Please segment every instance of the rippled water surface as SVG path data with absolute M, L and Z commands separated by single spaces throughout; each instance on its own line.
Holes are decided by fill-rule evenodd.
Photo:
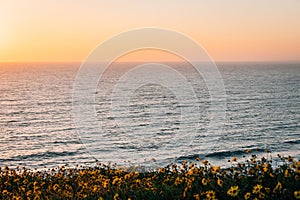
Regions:
M 53 167 L 63 163 L 76 164 L 92 164 L 96 158 L 103 162 L 111 161 L 121 164 L 130 160 L 132 164 L 138 164 L 150 166 L 162 165 L 200 156 L 220 164 L 232 156 L 242 156 L 245 149 L 269 149 L 275 154 L 280 153 L 286 155 L 300 156 L 300 63 L 255 63 L 216 63 L 222 76 L 226 93 L 227 107 L 223 130 L 214 134 L 206 134 L 207 128 L 210 120 L 208 114 L 211 99 L 203 78 L 191 67 L 183 63 L 169 63 L 168 65 L 185 77 L 193 89 L 197 97 L 196 103 L 190 99 L 178 99 L 173 91 L 184 93 L 177 81 L 167 80 L 173 84 L 174 88 L 168 88 L 155 83 L 141 86 L 133 90 L 123 77 L 137 63 L 119 63 L 112 66 L 104 73 L 99 82 L 95 92 L 95 100 L 96 118 L 99 123 L 99 127 L 89 127 L 95 130 L 95 135 L 82 139 L 76 130 L 72 112 L 72 98 L 74 82 L 80 63 L 0 63 L 1 94 L 0 99 L 0 165 L 25 165 L 31 167 Z M 112 93 L 116 85 L 123 91 L 127 91 L 130 95 L 129 102 L 123 105 L 126 109 L 112 106 L 114 100 L 122 97 Z M 187 120 L 182 119 L 182 111 L 184 107 L 192 108 Z

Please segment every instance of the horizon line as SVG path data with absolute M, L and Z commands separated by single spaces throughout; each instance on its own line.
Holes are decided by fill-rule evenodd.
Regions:
M 300 62 L 300 58 L 299 60 L 212 60 L 213 62 L 222 63 L 236 63 L 249 62 L 247 63 L 254 62 L 271 62 L 275 63 L 275 62 L 279 63 L 286 62 Z M 49 61 L 45 60 L 35 60 L 29 61 L 31 60 L 27 60 L 23 61 L 0 61 L 0 63 L 84 63 L 85 61 L 86 60 L 81 61 L 77 60 L 73 61 L 67 61 L 53 60 Z M 142 63 L 140 62 L 159 63 L 180 63 L 189 62 L 187 61 L 179 61 L 173 60 L 167 61 L 154 60 L 149 60 L 141 61 L 137 60 L 135 61 L 115 61 L 112 63 Z M 208 62 L 206 61 L 202 61 L 198 60 L 200 61 L 192 61 L 195 62 Z

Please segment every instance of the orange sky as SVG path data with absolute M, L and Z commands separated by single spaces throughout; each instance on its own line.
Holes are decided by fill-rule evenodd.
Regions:
M 95 0 L 80 0 L 76 1 L 66 0 L 57 1 L 51 0 L 40 1 L 36 0 L 0 0 L 0 62 L 18 61 L 83 61 L 96 46 L 112 36 L 124 31 L 144 27 L 154 27 L 171 29 L 182 33 L 196 40 L 209 54 L 216 61 L 293 60 L 300 60 L 300 0 L 245 0 L 241 1 L 235 0 L 191 0 L 187 1 L 177 0 L 154 0 L 150 1 L 142 0 L 113 0 L 109 1 Z M 164 53 L 146 51 L 133 53 L 127 56 L 126 60 L 140 61 L 149 59 L 166 60 L 177 59 Z

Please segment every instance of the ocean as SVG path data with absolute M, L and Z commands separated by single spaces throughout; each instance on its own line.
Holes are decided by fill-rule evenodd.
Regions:
M 203 77 L 192 67 L 185 63 L 166 63 L 178 78 L 161 75 L 166 83 L 170 83 L 172 87 L 153 82 L 148 84 L 141 84 L 136 80 L 143 77 L 132 76 L 133 68 L 140 63 L 114 63 L 103 73 L 95 87 L 94 102 L 90 102 L 96 113 L 94 120 L 96 125 L 83 129 L 74 122 L 74 86 L 80 63 L 0 63 L 0 94 L 0 166 L 25 166 L 31 168 L 56 167 L 67 163 L 71 166 L 80 165 L 89 166 L 95 164 L 95 160 L 105 163 L 111 162 L 120 165 L 138 165 L 153 168 L 197 158 L 206 159 L 217 165 L 226 166 L 230 158 L 235 156 L 242 160 L 246 149 L 252 149 L 257 155 L 264 156 L 289 155 L 300 158 L 300 63 L 292 62 L 223 62 L 216 64 L 221 75 L 226 96 L 224 118 L 222 118 L 223 129 L 207 132 L 211 119 L 209 113 L 214 112 L 218 114 L 218 110 L 210 110 L 212 101 L 209 90 Z M 195 99 L 177 97 L 187 92 L 190 87 Z M 91 136 L 81 132 L 88 129 Z M 186 80 L 188 84 L 184 85 L 179 80 Z

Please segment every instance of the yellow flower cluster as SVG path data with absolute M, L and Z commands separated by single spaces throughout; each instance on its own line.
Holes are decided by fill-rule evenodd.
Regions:
M 280 165 L 276 166 L 272 165 L 272 160 L 268 160 L 263 157 L 259 159 L 255 154 L 242 163 L 238 163 L 236 156 L 231 159 L 232 167 L 224 169 L 210 164 L 209 161 L 198 158 L 193 162 L 189 161 L 185 161 L 180 165 L 173 164 L 169 166 L 155 170 L 141 173 L 134 171 L 129 172 L 115 166 L 99 164 L 95 167 L 91 167 L 71 168 L 64 166 L 55 169 L 42 171 L 34 171 L 23 168 L 19 168 L 11 169 L 6 166 L 0 169 L 0 199 L 30 200 L 47 199 L 112 199 L 114 200 L 123 199 L 206 199 L 210 200 L 221 199 L 300 199 L 300 161 L 296 161 L 291 157 L 285 157 L 279 156 Z M 252 153 L 249 149 L 246 153 Z

